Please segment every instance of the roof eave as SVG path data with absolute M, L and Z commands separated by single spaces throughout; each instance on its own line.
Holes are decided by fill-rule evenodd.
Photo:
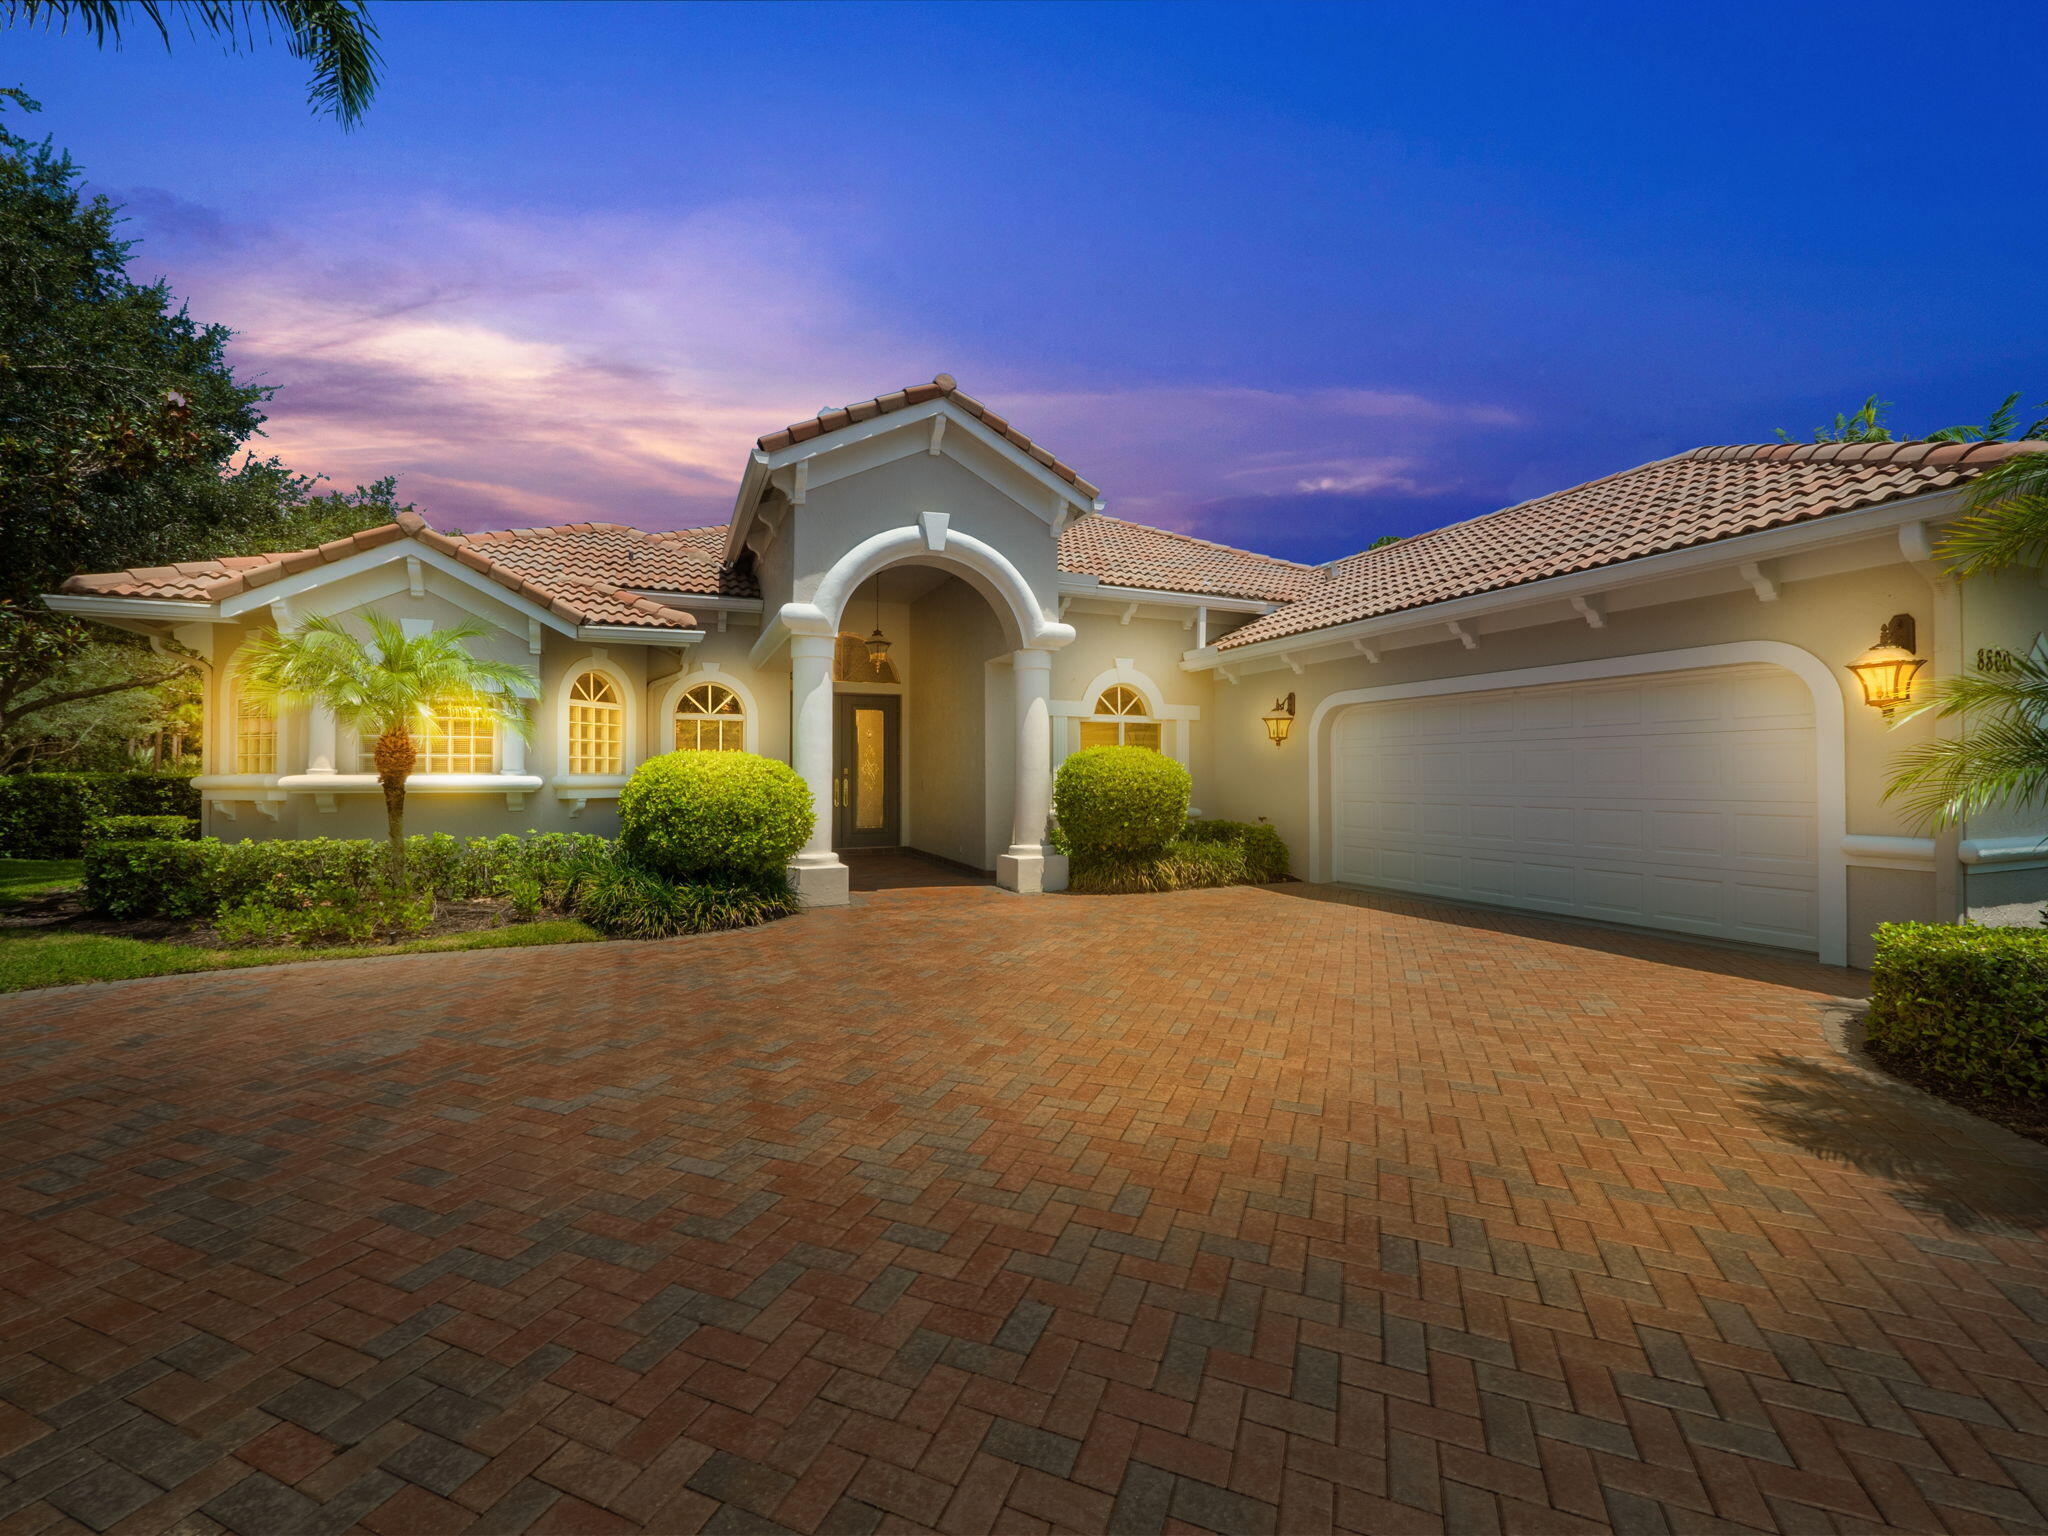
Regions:
M 1182 664 L 1186 670 L 1210 670 L 1287 657 L 1290 653 L 1474 617 L 1485 612 L 1563 601 L 1699 570 L 1740 565 L 1764 558 L 1934 521 L 1957 512 L 1958 487 L 1950 486 L 1932 491 L 1619 562 L 1415 606 L 1222 649 L 1215 645 L 1185 654 Z

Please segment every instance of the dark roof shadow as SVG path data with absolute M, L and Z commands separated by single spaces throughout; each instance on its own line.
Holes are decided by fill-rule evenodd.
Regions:
M 1567 919 L 1500 909 L 1458 905 L 1432 899 L 1353 887 L 1295 881 L 1255 887 L 1257 891 L 1301 900 L 1360 908 L 1450 925 L 1483 933 L 1499 933 L 1707 973 L 1785 985 L 1830 996 L 1863 997 L 1867 990 L 1867 974 L 1792 954 L 1585 923 Z

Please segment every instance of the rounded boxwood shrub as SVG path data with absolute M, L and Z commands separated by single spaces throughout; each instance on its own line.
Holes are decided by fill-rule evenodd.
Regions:
M 1883 1063 L 1950 1091 L 2038 1101 L 2048 1097 L 2048 933 L 2041 929 L 1897 923 L 1878 926 L 1866 1026 L 1868 1044 Z
M 1055 788 L 1055 811 L 1064 837 L 1077 858 L 1110 853 L 1145 853 L 1164 848 L 1185 826 L 1192 780 L 1185 766 L 1161 753 L 1139 747 L 1101 746 L 1076 751 L 1059 767 Z
M 648 760 L 635 771 L 619 798 L 620 846 L 632 863 L 675 881 L 747 877 L 781 869 L 811 835 L 814 820 L 809 787 L 788 765 L 757 755 L 737 752 L 679 751 Z

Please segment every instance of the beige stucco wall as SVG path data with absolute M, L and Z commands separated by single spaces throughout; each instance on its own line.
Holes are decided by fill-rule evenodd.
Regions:
M 1006 651 L 1002 630 L 986 599 L 962 582 L 951 578 L 910 606 L 909 627 L 916 665 L 905 673 L 905 836 L 910 846 L 977 868 L 993 868 L 991 812 L 987 790 L 987 703 L 991 688 L 1010 682 L 1007 666 L 992 675 L 987 662 Z M 1008 844 L 1006 820 L 999 829 L 1003 844 Z
M 2048 632 L 2048 571 L 2014 570 L 1961 583 L 1960 596 L 1967 659 L 1974 661 L 1979 648 L 1997 647 L 2023 655 L 2034 651 Z M 2006 909 L 2023 904 L 2048 903 L 2048 857 L 2022 867 L 1981 864 L 1965 867 L 1962 905 L 1973 914 L 1995 914 L 2007 921 L 2018 916 Z M 2005 839 L 2036 836 L 2048 844 L 2048 810 L 2037 805 L 2025 808 L 2001 808 L 1970 819 L 1969 837 Z
M 950 457 L 917 452 L 810 489 L 804 506 L 797 509 L 783 538 L 791 542 L 789 600 L 811 602 L 824 576 L 842 555 L 873 535 L 916 526 L 921 511 L 946 513 L 951 533 L 969 535 L 996 548 L 1017 568 L 1045 613 L 1057 612 L 1056 542 L 1049 522 Z M 785 599 L 776 585 L 764 580 L 764 594 L 771 609 Z M 925 557 L 919 563 L 952 569 L 942 553 Z
M 1747 591 L 1612 612 L 1598 631 L 1577 619 L 1482 635 L 1478 650 L 1467 650 L 1447 633 L 1442 643 L 1385 651 L 1378 665 L 1359 657 L 1308 666 L 1299 678 L 1288 670 L 1260 672 L 1216 685 L 1212 744 L 1218 813 L 1235 819 L 1269 819 L 1288 841 L 1299 874 L 1310 870 L 1309 764 L 1311 752 L 1322 755 L 1320 825 L 1328 828 L 1329 730 L 1312 727 L 1318 704 L 1339 692 L 1755 640 L 1777 641 L 1804 649 L 1831 669 L 1845 704 L 1845 790 L 1848 833 L 1904 837 L 1918 832 L 1900 809 L 1882 799 L 1889 761 L 1900 748 L 1929 738 L 1932 727 L 1922 720 L 1891 729 L 1866 705 L 1844 664 L 1872 642 L 1881 623 L 1897 611 L 1916 614 L 1926 650 L 1936 614 L 1932 590 L 1913 568 L 1903 563 L 1785 584 L 1777 601 L 1764 603 Z M 1925 918 L 1932 904 L 1933 875 L 1924 871 L 1886 869 L 1851 881 L 1851 936 L 1886 918 Z M 1276 752 L 1258 718 L 1289 690 L 1297 695 L 1297 723 L 1291 740 Z

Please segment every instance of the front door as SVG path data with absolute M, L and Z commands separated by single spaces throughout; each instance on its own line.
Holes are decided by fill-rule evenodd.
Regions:
M 834 788 L 835 826 L 834 847 L 845 849 L 897 846 L 900 842 L 899 807 L 899 698 L 889 695 L 840 694 L 836 699 L 836 742 Z

